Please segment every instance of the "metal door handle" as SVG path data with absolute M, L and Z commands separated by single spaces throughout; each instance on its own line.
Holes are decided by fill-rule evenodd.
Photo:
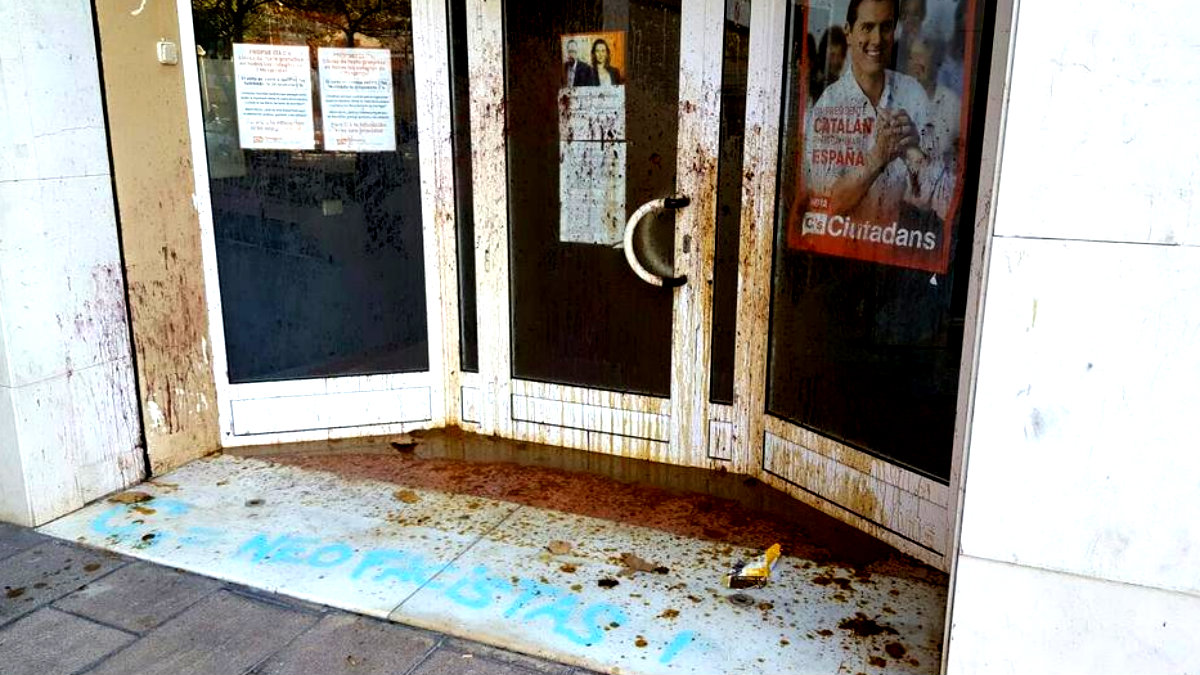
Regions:
M 623 246 L 626 259 L 630 267 L 639 278 L 654 286 L 671 288 L 681 286 L 687 282 L 687 276 L 683 275 L 676 277 L 662 277 L 647 270 L 638 259 L 634 249 L 634 241 L 636 230 L 640 223 L 648 214 L 661 212 L 666 209 L 677 209 L 682 208 L 690 204 L 690 198 L 685 195 L 652 200 L 644 204 L 631 215 L 624 230 Z

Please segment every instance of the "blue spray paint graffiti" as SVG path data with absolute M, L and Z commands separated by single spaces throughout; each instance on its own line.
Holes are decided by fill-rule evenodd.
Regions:
M 552 633 L 581 648 L 601 644 L 610 630 L 628 624 L 629 618 L 621 607 L 608 603 L 583 604 L 580 594 L 543 581 L 521 577 L 501 578 L 480 564 L 466 571 L 413 551 L 397 549 L 370 549 L 362 552 L 349 543 L 289 534 L 257 533 L 235 546 L 230 558 L 248 564 L 302 566 L 322 571 L 344 570 L 347 579 L 360 583 L 403 585 L 437 591 L 453 604 L 475 611 L 498 610 L 505 620 L 549 627 Z M 190 512 L 190 505 L 168 497 L 153 500 L 157 526 L 151 529 L 139 515 L 136 506 L 119 505 L 102 513 L 91 522 L 91 530 L 113 543 L 128 542 L 136 548 L 150 548 L 173 540 L 179 546 L 214 548 L 227 543 L 225 533 L 214 528 L 186 527 L 177 532 L 163 526 Z M 665 641 L 658 662 L 668 665 L 690 646 L 699 643 L 697 632 L 684 629 Z

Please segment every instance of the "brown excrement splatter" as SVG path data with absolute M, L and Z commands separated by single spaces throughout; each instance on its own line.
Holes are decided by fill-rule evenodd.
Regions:
M 769 602 L 760 602 L 757 606 L 758 609 L 764 611 L 771 611 L 774 607 L 773 603 Z
M 567 563 L 562 565 L 559 569 L 563 572 L 569 574 L 576 573 L 577 569 L 576 565 Z
M 675 609 L 665 609 L 658 617 L 668 619 L 673 619 L 679 616 L 679 611 Z
M 881 668 L 887 666 L 887 660 L 882 658 L 878 656 L 870 656 L 869 661 L 870 665 Z
M 781 638 L 779 642 L 781 647 L 782 646 L 786 646 L 790 645 L 790 643 L 787 639 L 783 639 Z
M 19 597 L 24 594 L 26 589 L 23 587 L 15 587 L 17 588 L 6 587 L 5 594 L 7 598 L 11 599 Z
M 597 585 L 602 588 L 610 589 L 616 587 L 620 583 L 615 579 L 608 578 L 605 578 L 598 580 Z
M 415 492 L 411 490 L 398 490 L 393 493 L 394 498 L 404 503 L 411 504 L 421 501 L 421 497 Z
M 407 442 L 393 441 L 388 444 L 395 450 L 403 454 L 412 454 L 414 451 L 417 444 L 416 442 Z
M 656 570 L 656 566 L 637 555 L 629 552 L 625 552 L 620 556 L 619 561 L 624 567 L 619 573 L 623 576 L 630 576 L 636 572 L 650 572 Z
M 636 647 L 641 648 L 648 646 L 648 641 L 644 637 L 639 635 L 636 639 L 634 643 Z
M 897 631 L 892 627 L 887 625 L 878 623 L 876 619 L 870 618 L 861 612 L 857 612 L 854 617 L 848 617 L 839 622 L 838 627 L 851 632 L 858 637 L 870 637 L 883 634 L 897 635 Z
M 570 589 L 575 592 L 580 592 L 583 588 L 581 584 L 574 584 L 570 586 Z
M 100 569 L 101 565 L 98 563 L 89 563 L 83 567 L 85 572 L 93 572 Z
M 829 637 L 833 635 L 832 630 L 828 629 L 822 629 L 818 631 L 817 630 L 817 634 L 825 637 Z
M 111 503 L 124 504 L 134 504 L 151 501 L 155 498 L 150 494 L 143 492 L 134 491 L 122 493 L 111 497 L 106 500 Z
M 132 507 L 131 506 L 131 510 L 144 515 L 152 515 L 156 513 L 156 509 L 150 508 L 140 505 L 136 505 Z
M 889 656 L 895 659 L 900 659 L 904 657 L 908 650 L 900 643 L 894 641 L 889 643 L 885 646 L 885 650 Z
M 420 446 L 415 454 L 403 457 L 387 444 L 396 438 L 362 439 L 304 444 L 265 454 L 254 454 L 256 458 L 306 469 L 330 472 L 345 478 L 379 480 L 422 491 L 431 490 L 514 503 L 655 529 L 686 537 L 713 539 L 738 548 L 761 550 L 778 541 L 791 557 L 842 566 L 842 577 L 868 566 L 875 572 L 875 562 L 897 559 L 893 576 L 910 577 L 919 564 L 872 538 L 814 512 L 796 513 L 797 502 L 757 481 L 731 474 L 726 477 L 699 471 L 646 463 L 611 457 L 611 476 L 590 472 L 584 459 L 592 454 L 555 448 L 543 453 L 540 446 L 478 436 L 458 429 L 412 434 Z M 641 483 L 627 477 L 644 475 Z M 936 583 L 945 583 L 945 575 L 939 574 Z

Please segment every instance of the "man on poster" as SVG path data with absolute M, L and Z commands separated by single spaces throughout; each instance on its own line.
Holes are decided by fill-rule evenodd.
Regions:
M 927 94 L 913 77 L 886 68 L 895 44 L 897 0 L 850 0 L 846 25 L 850 68 L 822 94 L 807 119 L 805 164 L 810 201 L 804 224 L 805 234 L 826 234 L 825 224 L 841 215 L 836 236 L 926 251 L 942 247 L 940 225 L 946 217 L 955 183 L 938 156 L 931 152 L 932 128 Z M 883 231 L 883 241 L 875 235 Z
M 564 64 L 564 86 L 568 87 L 585 86 L 595 86 L 595 72 L 590 65 L 578 59 L 578 48 L 575 40 L 567 40 L 565 47 L 567 58 Z

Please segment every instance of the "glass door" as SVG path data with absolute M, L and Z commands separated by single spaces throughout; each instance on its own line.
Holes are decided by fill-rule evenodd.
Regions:
M 762 5 L 764 39 L 752 56 L 750 121 L 778 128 L 778 137 L 757 147 L 747 160 L 753 171 L 777 178 L 774 185 L 759 184 L 760 198 L 743 224 L 760 267 L 746 270 L 739 321 L 753 336 L 746 379 L 750 399 L 743 423 L 765 478 L 776 486 L 937 566 L 948 567 L 954 518 L 952 506 L 970 378 L 963 362 L 964 345 L 971 345 L 977 287 L 971 271 L 980 253 L 973 242 L 987 64 L 979 65 L 985 5 L 981 0 L 954 0 L 937 3 L 855 0 L 827 3 L 783 0 Z
M 720 86 L 725 2 L 710 0 L 573 0 L 561 3 L 469 2 L 468 22 L 472 36 L 471 87 L 475 174 L 476 269 L 479 276 L 480 378 L 463 392 L 464 401 L 477 400 L 482 429 L 517 438 L 681 464 L 716 466 L 709 456 L 709 384 L 715 196 L 719 128 L 718 99 L 710 94 Z
M 437 2 L 300 0 L 229 3 L 180 0 L 180 12 L 197 182 L 197 205 L 202 213 L 213 355 L 225 445 L 386 433 L 446 423 L 445 370 L 456 366 L 457 336 L 442 327 L 456 328 L 455 258 L 444 242 L 453 240 L 453 190 L 444 187 L 450 168 L 445 6 Z

